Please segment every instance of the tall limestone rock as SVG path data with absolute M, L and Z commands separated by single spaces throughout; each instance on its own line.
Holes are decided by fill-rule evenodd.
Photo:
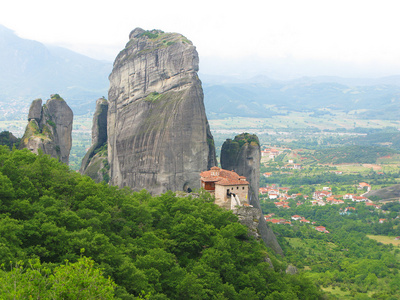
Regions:
M 170 190 L 186 190 L 200 187 L 199 180 L 199 173 L 210 168 L 216 164 L 214 144 L 205 112 L 201 82 L 197 75 L 199 60 L 197 52 L 193 44 L 182 35 L 175 33 L 165 33 L 159 30 L 146 31 L 137 27 L 130 34 L 128 43 L 115 60 L 110 78 L 108 121 L 108 155 L 110 166 L 111 183 L 120 187 L 129 186 L 136 190 L 146 189 L 151 192 L 157 194 Z
M 21 141 L 20 148 L 27 148 L 37 154 L 39 149 L 52 157 L 57 158 L 62 162 L 68 164 L 69 160 L 69 155 L 72 144 L 72 136 L 73 112 L 64 100 L 58 94 L 54 94 L 42 107 L 42 99 L 35 99 L 31 104 L 28 116 L 28 123 L 23 137 Z
M 245 133 L 235 136 L 234 140 L 227 139 L 222 146 L 221 153 L 221 168 L 228 170 L 233 170 L 238 174 L 245 177 L 250 184 L 249 189 L 249 201 L 252 206 L 258 208 L 261 212 L 261 208 L 258 196 L 259 192 L 260 170 L 261 151 L 258 136 Z M 262 213 L 260 214 L 258 226 L 258 230 L 261 237 L 266 245 L 274 250 L 276 253 L 283 254 L 283 252 L 271 228 L 267 224 Z
M 87 175 L 97 182 L 105 181 L 108 182 L 109 178 L 109 170 L 107 148 L 107 122 L 108 106 L 108 102 L 105 98 L 101 98 L 96 101 L 96 107 L 95 112 L 93 117 L 92 132 L 92 144 L 82 161 L 80 171 L 81 174 Z

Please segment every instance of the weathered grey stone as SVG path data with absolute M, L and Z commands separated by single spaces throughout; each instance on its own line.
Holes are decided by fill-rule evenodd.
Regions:
M 214 144 L 205 112 L 201 83 L 197 75 L 199 59 L 195 48 L 189 40 L 177 33 L 165 33 L 158 30 L 146 31 L 137 28 L 131 32 L 129 42 L 116 58 L 110 78 L 108 121 L 108 155 L 110 166 L 111 183 L 120 187 L 129 186 L 136 190 L 146 189 L 152 193 L 158 194 L 169 190 L 173 191 L 199 187 L 199 173 L 215 165 L 216 161 Z
M 260 239 L 260 235 L 258 231 L 259 221 L 260 218 L 262 214 L 260 210 L 258 208 L 245 206 L 240 206 L 242 207 L 237 207 L 233 212 L 237 215 L 240 223 L 248 227 L 249 231 L 249 235 L 255 237 L 256 239 Z
M 100 171 L 104 168 L 104 164 L 102 160 L 107 159 L 107 152 L 98 154 L 96 158 L 93 162 L 92 159 L 102 146 L 104 149 L 107 145 L 107 124 L 108 102 L 105 98 L 101 98 L 96 101 L 96 107 L 95 112 L 93 117 L 92 132 L 92 144 L 83 159 L 81 164 L 80 173 L 84 174 L 89 176 L 97 182 L 104 180 L 102 175 L 104 171 Z
M 290 264 L 289 264 L 286 270 L 286 274 L 289 274 L 294 275 L 298 273 L 298 271 L 296 267 Z
M 87 166 L 82 174 L 88 176 L 98 183 L 101 182 L 109 182 L 107 153 L 98 153 L 91 157 L 91 158 Z
M 270 268 L 274 270 L 274 267 L 272 261 L 268 255 L 267 254 L 264 258 L 264 262 L 267 262 L 269 264 Z
M 35 99 L 31 104 L 28 115 L 28 121 L 32 119 L 34 119 L 38 122 L 39 122 L 41 117 L 42 103 L 42 99 Z
M 258 228 L 258 232 L 266 245 L 272 249 L 278 254 L 283 255 L 283 252 L 271 228 L 269 227 L 262 214 L 258 196 L 260 176 L 260 168 L 261 152 L 258 137 L 247 133 L 243 133 L 235 137 L 234 140 L 227 139 L 222 146 L 221 153 L 221 166 L 223 169 L 232 170 L 238 174 L 245 177 L 250 184 L 249 187 L 249 203 L 260 211 L 260 214 Z
M 42 118 L 41 123 L 49 125 L 53 135 L 53 139 L 54 143 L 59 150 L 59 156 L 61 161 L 68 164 L 69 160 L 69 156 L 70 150 L 72 146 L 72 134 L 73 116 L 73 112 L 67 104 L 62 98 L 58 97 L 54 97 L 46 101 L 46 105 L 42 111 Z M 53 123 L 48 122 L 52 121 Z
M 72 131 L 73 115 L 72 111 L 66 103 L 60 96 L 56 94 L 51 99 L 47 100 L 46 104 L 41 107 L 40 117 L 38 119 L 38 105 L 42 103 L 40 99 L 36 100 L 32 103 L 29 115 L 29 122 L 26 128 L 23 138 L 22 137 L 20 148 L 27 148 L 37 154 L 39 149 L 42 149 L 44 154 L 48 154 L 52 157 L 57 158 L 62 162 L 68 164 L 70 150 L 72 146 Z
M 140 37 L 140 35 L 146 32 L 146 31 L 141 28 L 134 28 L 136 29 L 132 30 L 129 36 L 129 38 L 130 40 L 136 38 Z

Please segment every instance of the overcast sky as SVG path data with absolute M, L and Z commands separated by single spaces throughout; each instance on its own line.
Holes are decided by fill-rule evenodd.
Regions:
M 137 27 L 149 30 L 154 28 L 169 32 L 179 32 L 192 41 L 197 48 L 200 58 L 200 72 L 221 74 L 262 73 L 275 76 L 318 75 L 363 76 L 377 77 L 396 74 L 400 74 L 400 40 L 398 32 L 400 28 L 400 2 L 396 0 L 251 0 L 244 1 L 206 0 L 192 2 L 187 0 L 154 1 L 150 0 L 115 0 L 111 1 L 93 0 L 8 0 L 0 3 L 0 23 L 16 32 L 20 37 L 32 39 L 45 43 L 63 46 L 92 57 L 112 61 L 128 41 L 129 32 Z

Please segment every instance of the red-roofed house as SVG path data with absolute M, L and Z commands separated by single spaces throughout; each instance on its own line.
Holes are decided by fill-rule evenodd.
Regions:
M 316 226 L 315 229 L 320 232 L 325 232 L 326 230 L 327 229 L 323 226 Z
M 332 205 L 332 202 L 336 200 L 333 196 L 328 197 L 326 199 L 327 203 L 331 203 Z
M 359 188 L 362 189 L 362 188 L 367 187 L 368 188 L 369 187 L 370 188 L 371 187 L 368 183 L 362 182 L 359 183 Z
M 243 205 L 243 203 L 248 203 L 248 189 L 249 183 L 244 176 L 239 176 L 236 172 L 232 171 L 225 170 L 218 167 L 212 167 L 209 171 L 205 171 L 200 173 L 201 179 L 201 187 L 203 188 L 215 196 L 215 203 L 220 206 L 229 209 L 233 209 L 237 205 Z
M 280 220 L 278 219 L 273 219 L 270 221 L 274 224 L 280 224 Z
M 290 218 L 293 220 L 301 220 L 302 218 L 302 217 L 298 215 L 294 215 Z
M 344 204 L 344 201 L 340 199 L 336 199 L 331 203 L 334 204 Z
M 364 202 L 369 200 L 368 198 L 361 196 L 354 196 L 352 200 L 352 201 L 359 202 Z
M 343 199 L 352 199 L 350 200 L 354 199 L 352 198 L 356 196 L 353 194 L 345 194 L 343 197 Z
M 268 194 L 269 199 L 277 199 L 279 195 L 279 193 L 274 191 L 270 191 Z
M 362 182 L 360 182 L 358 188 L 358 189 L 362 189 L 366 187 L 367 188 L 367 192 L 371 191 L 371 187 L 368 183 Z
M 367 206 L 371 206 L 377 209 L 380 209 L 382 207 L 379 205 L 377 205 L 372 202 L 366 202 L 365 205 Z
M 321 200 L 325 197 L 329 197 L 333 195 L 332 194 L 331 191 L 325 190 L 321 191 L 315 191 L 313 194 L 313 199 L 317 200 Z

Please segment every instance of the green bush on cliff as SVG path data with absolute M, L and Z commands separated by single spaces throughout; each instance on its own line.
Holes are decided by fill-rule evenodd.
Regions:
M 64 99 L 58 94 L 52 94 L 51 97 L 51 99 L 61 100 L 64 101 Z
M 259 141 L 256 135 L 247 133 L 243 133 L 236 136 L 235 137 L 234 141 L 238 142 L 241 148 L 244 144 L 248 143 L 249 144 L 259 145 Z
M 268 252 L 272 260 L 277 260 L 264 245 L 247 236 L 247 228 L 238 223 L 235 215 L 214 205 L 212 199 L 201 194 L 198 198 L 180 198 L 171 192 L 153 197 L 145 191 L 135 193 L 126 188 L 122 189 L 104 184 L 97 184 L 88 177 L 69 170 L 68 166 L 43 154 L 35 155 L 26 150 L 10 150 L 4 146 L 0 146 L 0 264 L 4 263 L 4 269 L 0 273 L 1 278 L 11 277 L 10 261 L 14 263 L 21 261 L 28 265 L 30 259 L 40 260 L 41 265 L 52 270 L 65 270 L 65 259 L 70 262 L 70 266 L 81 263 L 81 249 L 85 247 L 85 254 L 94 261 L 94 272 L 88 274 L 86 279 L 96 285 L 106 282 L 111 287 L 111 281 L 105 281 L 108 276 L 116 283 L 114 297 L 122 299 L 137 299 L 140 295 L 156 299 L 283 299 L 320 299 L 322 295 L 319 289 L 303 275 L 287 275 L 275 264 L 276 271 L 264 260 Z M 78 284 L 84 279 L 79 272 L 72 272 L 69 279 Z M 98 268 L 103 269 L 103 274 L 98 276 Z
M 157 30 L 150 30 L 152 31 L 147 31 L 143 32 L 140 36 L 145 36 L 151 39 L 155 39 L 159 37 L 159 34 L 165 33 L 163 31 Z
M 154 102 L 160 98 L 161 96 L 162 98 L 162 94 L 160 94 L 157 92 L 153 92 L 148 95 L 148 96 L 144 98 L 144 101 L 149 102 Z

